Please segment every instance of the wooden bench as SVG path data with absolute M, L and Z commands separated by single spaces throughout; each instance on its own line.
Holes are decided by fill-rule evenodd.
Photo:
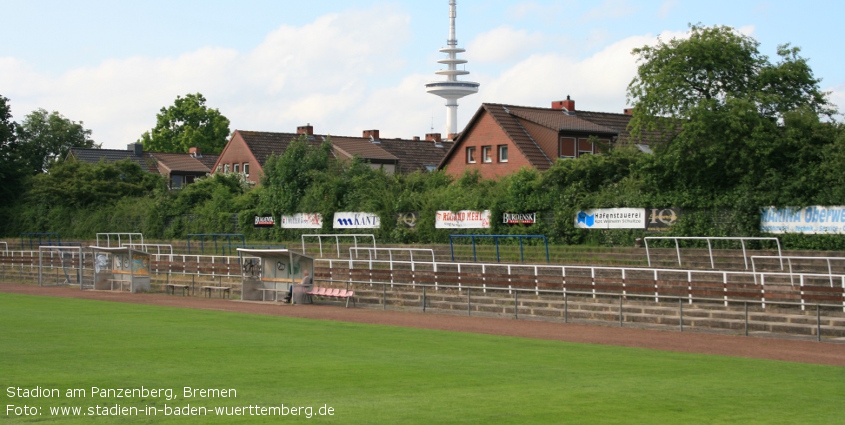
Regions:
M 185 296 L 187 291 L 190 289 L 190 284 L 185 284 L 169 283 L 165 285 L 166 293 L 169 294 L 171 293 L 175 295 L 175 292 L 176 288 L 181 288 L 183 291 L 183 296 Z
M 273 301 L 278 302 L 278 294 L 281 293 L 286 293 L 290 290 L 286 289 L 266 288 L 257 288 L 257 290 L 262 292 L 262 301 L 266 301 L 266 295 L 268 292 L 273 293 Z
M 217 286 L 202 286 L 201 288 L 204 292 L 205 296 L 209 298 L 212 296 L 213 291 L 220 291 L 220 298 L 223 298 L 225 294 L 227 298 L 231 298 L 231 287 Z

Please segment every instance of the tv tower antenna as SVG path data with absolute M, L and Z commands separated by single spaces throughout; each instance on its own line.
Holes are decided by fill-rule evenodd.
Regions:
M 456 69 L 458 64 L 467 64 L 466 59 L 457 59 L 457 54 L 465 52 L 465 49 L 457 47 L 457 42 L 455 26 L 456 10 L 456 0 L 449 0 L 450 11 L 449 15 L 450 23 L 449 38 L 447 42 L 447 47 L 439 49 L 440 52 L 448 54 L 448 58 L 439 60 L 438 63 L 447 65 L 448 69 L 436 71 L 436 75 L 446 75 L 446 81 L 432 82 L 426 84 L 427 92 L 446 99 L 446 137 L 449 141 L 457 132 L 457 117 L 458 99 L 478 92 L 479 83 L 466 81 L 459 81 L 456 76 L 463 75 L 468 75 L 469 71 Z

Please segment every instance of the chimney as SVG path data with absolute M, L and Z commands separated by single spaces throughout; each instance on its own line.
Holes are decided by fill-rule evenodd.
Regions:
M 198 147 L 191 147 L 190 149 L 189 147 L 189 152 L 190 156 L 197 158 L 201 158 L 202 157 L 200 148 Z
M 298 126 L 297 129 L 297 134 L 303 134 L 311 136 L 314 134 L 313 129 L 313 125 L 312 127 L 309 123 L 304 126 Z
M 624 108 L 623 111 L 624 115 L 632 115 L 633 113 L 633 108 Z
M 568 94 L 566 100 L 552 102 L 552 109 L 560 109 L 564 110 L 568 112 L 575 112 L 575 104 L 574 100 L 571 100 Z
M 364 130 L 363 132 L 363 136 L 364 138 L 368 138 L 379 139 L 379 130 L 375 129 L 371 130 Z
M 127 145 L 127 150 L 134 153 L 135 156 L 142 156 L 143 152 L 143 145 L 140 143 L 131 143 Z
M 448 139 L 446 140 L 453 141 L 458 137 L 460 133 L 453 133 L 448 135 Z
M 419 141 L 420 139 L 420 137 L 418 136 L 413 136 L 412 139 L 414 141 Z
M 425 140 L 428 141 L 436 141 L 434 142 L 439 143 L 442 141 L 440 133 L 427 133 L 425 136 Z

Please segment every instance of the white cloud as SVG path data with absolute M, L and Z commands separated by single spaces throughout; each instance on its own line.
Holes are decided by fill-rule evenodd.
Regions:
M 506 63 L 521 59 L 530 51 L 535 50 L 544 43 L 545 37 L 537 32 L 530 33 L 525 30 L 517 30 L 507 26 L 502 26 L 476 36 L 467 46 L 467 57 L 474 62 Z
M 658 12 L 658 16 L 661 18 L 667 18 L 673 9 L 677 8 L 678 4 L 677 0 L 665 0 L 662 4 Z
M 108 60 L 92 67 L 74 69 L 57 76 L 36 72 L 25 62 L 12 58 L 0 58 L 0 81 L 6 83 L 1 94 L 9 98 L 17 121 L 38 107 L 57 111 L 93 130 L 93 138 L 105 148 L 121 149 L 155 125 L 155 115 L 160 108 L 171 105 L 177 95 L 200 92 L 206 97 L 208 106 L 218 109 L 231 120 L 231 129 L 241 129 L 294 132 L 296 126 L 311 122 L 318 126 L 338 116 L 358 126 L 356 119 L 369 115 L 375 119 L 377 112 L 358 110 L 367 103 L 367 91 L 387 83 L 383 82 L 367 83 L 371 77 L 396 72 L 402 64 L 395 59 L 409 36 L 409 17 L 388 6 L 377 9 L 327 15 L 301 27 L 282 26 L 268 35 L 262 43 L 249 52 L 240 52 L 230 49 L 207 47 L 175 57 L 133 57 Z M 338 134 L 348 135 L 346 124 L 332 122 Z M 373 16 L 380 16 L 379 26 L 363 25 Z M 369 103 L 384 110 L 392 108 L 390 103 L 379 105 Z
M 507 103 L 530 106 L 547 107 L 552 101 L 564 99 L 569 94 L 576 103 L 576 109 L 609 112 L 621 112 L 626 106 L 626 94 L 627 86 L 635 75 L 637 66 L 634 58 L 630 53 L 633 48 L 656 44 L 656 36 L 634 36 L 616 42 L 591 56 L 581 60 L 559 54 L 550 53 L 534 55 L 522 61 L 483 86 L 479 96 L 486 102 L 499 103 Z M 665 39 L 680 36 L 680 33 L 667 33 L 660 34 Z

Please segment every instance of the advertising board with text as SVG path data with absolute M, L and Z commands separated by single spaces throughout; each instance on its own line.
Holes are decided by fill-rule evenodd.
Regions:
M 380 220 L 377 214 L 362 212 L 337 212 L 334 214 L 333 225 L 333 229 L 351 229 L 374 228 L 380 228 Z
M 575 228 L 596 229 L 646 229 L 646 212 L 645 208 L 607 208 L 605 209 L 591 209 L 580 211 L 576 214 L 575 221 Z
M 772 207 L 764 208 L 761 212 L 761 231 L 767 233 L 781 234 L 786 233 L 820 234 L 845 234 L 845 206 L 812 206 L 803 208 L 778 208 Z
M 435 219 L 435 228 L 465 229 L 476 228 L 490 228 L 490 210 L 478 211 L 473 211 L 465 210 L 456 212 L 448 211 L 437 211 Z
M 322 229 L 323 221 L 322 215 L 318 213 L 299 213 L 292 215 L 281 215 L 280 228 L 297 229 Z

